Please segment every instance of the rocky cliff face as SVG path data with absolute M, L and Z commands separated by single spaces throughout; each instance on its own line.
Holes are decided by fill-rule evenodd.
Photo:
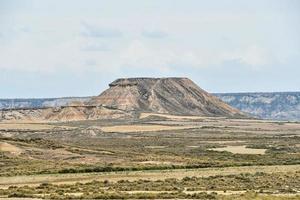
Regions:
M 215 116 L 238 117 L 244 116 L 244 114 L 221 101 L 217 98 L 211 95 L 199 87 L 188 78 L 130 78 L 126 79 L 118 79 L 108 85 L 111 87 L 95 98 L 94 96 L 87 104 L 90 105 L 103 105 L 127 111 L 163 113 L 185 115 Z

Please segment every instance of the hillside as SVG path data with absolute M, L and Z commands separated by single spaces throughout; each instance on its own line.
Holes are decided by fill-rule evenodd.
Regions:
M 199 87 L 194 82 L 187 78 L 129 78 L 127 79 L 118 79 L 109 84 L 110 88 L 106 90 L 98 96 L 93 98 L 87 102 L 87 105 L 103 105 L 128 111 L 161 113 L 184 115 L 213 116 L 236 117 L 243 117 L 244 115 L 239 110 L 235 109 L 211 95 Z

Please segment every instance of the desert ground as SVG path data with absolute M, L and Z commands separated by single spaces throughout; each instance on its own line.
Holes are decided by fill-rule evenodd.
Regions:
M 136 119 L 108 120 L 89 120 L 73 122 L 39 123 L 22 122 L 0 123 L 0 199 L 98 199 L 249 199 L 300 199 L 300 123 L 294 122 L 283 122 L 253 119 L 231 119 L 223 117 L 212 117 L 180 116 L 152 113 L 141 113 Z

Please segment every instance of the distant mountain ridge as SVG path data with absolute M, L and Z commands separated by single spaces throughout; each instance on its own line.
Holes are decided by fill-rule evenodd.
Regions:
M 92 97 L 63 97 L 59 98 L 29 98 L 5 99 L 0 99 L 0 109 L 7 109 L 26 108 L 37 108 L 54 107 L 65 106 L 75 101 L 83 102 L 87 101 Z
M 223 101 L 236 108 L 244 112 L 252 114 L 254 116 L 265 119 L 284 120 L 295 120 L 300 121 L 300 92 L 265 92 L 261 93 L 215 93 L 214 95 L 218 97 Z M 64 98 L 47 98 L 25 99 L 0 99 L 0 109 L 18 108 L 22 108 L 26 107 L 31 108 L 65 106 L 74 101 L 89 101 L 92 97 L 66 97 Z
M 249 113 L 254 116 L 265 119 L 284 120 L 291 120 L 300 121 L 300 92 L 266 92 L 262 93 L 225 93 L 213 94 L 218 97 L 223 101 L 236 108 L 246 113 Z

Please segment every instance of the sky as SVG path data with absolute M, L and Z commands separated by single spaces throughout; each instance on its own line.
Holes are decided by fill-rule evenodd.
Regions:
M 229 0 L 69 0 L 0 0 L 0 98 L 27 98 L 77 96 L 90 96 L 97 95 L 107 88 L 109 83 L 117 78 L 126 77 L 188 77 L 204 89 L 210 92 L 255 92 L 300 91 L 300 0 L 253 0 L 249 1 Z

